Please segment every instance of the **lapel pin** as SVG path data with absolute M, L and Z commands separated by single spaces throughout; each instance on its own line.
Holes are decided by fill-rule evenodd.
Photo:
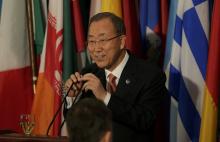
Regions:
M 129 85 L 131 81 L 129 80 L 131 79 L 126 79 L 125 83 L 128 85 L 128 83 Z

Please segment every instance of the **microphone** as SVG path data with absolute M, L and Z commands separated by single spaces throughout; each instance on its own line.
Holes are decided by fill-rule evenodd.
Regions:
M 98 72 L 99 70 L 98 66 L 94 63 L 91 64 L 87 67 L 82 69 L 81 74 L 83 75 L 87 73 L 93 73 L 94 74 Z
M 62 106 L 66 100 L 66 98 L 68 95 L 70 91 L 75 83 L 73 81 L 71 85 L 68 89 L 66 95 L 64 95 L 63 99 L 59 107 L 53 117 L 53 118 L 50 123 L 47 130 L 46 134 L 48 137 L 50 129 L 55 120 L 57 116 L 61 110 Z M 82 76 L 83 75 L 87 73 L 95 73 L 99 70 L 96 64 L 92 64 L 86 68 L 84 68 L 81 72 Z M 78 92 L 75 97 L 75 98 L 72 104 L 75 104 L 76 102 L 76 100 L 78 100 L 80 95 L 79 95 L 82 90 L 82 88 L 83 87 L 79 88 Z M 65 120 L 65 117 L 59 129 L 59 134 L 64 124 Z M 82 87 L 83 85 L 86 82 L 83 82 Z

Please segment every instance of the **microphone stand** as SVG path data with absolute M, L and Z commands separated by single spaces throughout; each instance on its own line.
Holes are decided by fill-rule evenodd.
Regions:
M 61 109 L 63 104 L 64 104 L 65 101 L 67 96 L 68 96 L 69 93 L 74 84 L 74 81 L 69 88 L 66 94 L 67 95 L 64 95 L 63 99 L 59 107 L 53 117 L 53 118 L 50 123 L 47 130 L 46 134 L 48 137 L 50 129 L 55 120 Z M 81 87 L 76 95 L 75 100 L 74 98 L 73 105 L 75 103 L 82 89 L 82 87 Z M 64 122 L 62 122 L 60 129 L 61 129 L 63 125 L 65 121 L 64 119 Z

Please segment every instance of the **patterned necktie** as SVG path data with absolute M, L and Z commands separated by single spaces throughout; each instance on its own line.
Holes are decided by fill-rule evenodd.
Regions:
M 110 73 L 108 76 L 109 80 L 107 83 L 107 91 L 112 94 L 113 93 L 116 91 L 116 81 L 117 77 Z

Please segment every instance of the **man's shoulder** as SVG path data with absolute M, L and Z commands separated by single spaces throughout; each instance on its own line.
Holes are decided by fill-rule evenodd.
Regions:
M 162 69 L 159 66 L 159 65 L 154 62 L 153 62 L 149 60 L 141 59 L 137 57 L 133 56 L 130 56 L 129 59 L 127 70 L 132 70 L 132 72 L 133 72 L 138 76 L 147 77 L 151 76 L 151 77 L 164 74 Z
M 130 63 L 131 64 L 139 68 L 146 69 L 160 70 L 160 68 L 157 63 L 150 61 L 152 60 L 142 59 L 137 57 L 133 55 L 132 55 L 129 57 Z

